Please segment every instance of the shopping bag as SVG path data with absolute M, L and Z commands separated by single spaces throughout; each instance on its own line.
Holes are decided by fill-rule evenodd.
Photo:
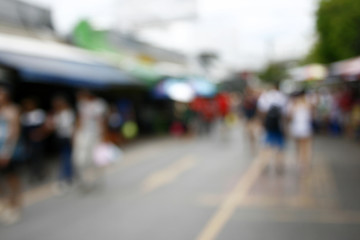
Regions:
M 97 166 L 106 166 L 116 162 L 120 160 L 122 156 L 122 152 L 120 148 L 115 145 L 111 143 L 100 143 L 95 147 L 94 152 L 94 161 Z

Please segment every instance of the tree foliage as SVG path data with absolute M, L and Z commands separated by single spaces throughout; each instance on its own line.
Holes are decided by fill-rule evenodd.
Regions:
M 349 58 L 360 55 L 360 0 L 322 0 L 316 14 L 316 28 L 318 39 L 316 43 L 307 57 L 307 62 L 314 62 L 329 63 Z
M 263 82 L 271 84 L 277 84 L 279 83 L 287 78 L 288 78 L 287 65 L 284 63 L 277 63 L 273 62 L 275 63 L 270 63 L 259 73 L 259 77 Z

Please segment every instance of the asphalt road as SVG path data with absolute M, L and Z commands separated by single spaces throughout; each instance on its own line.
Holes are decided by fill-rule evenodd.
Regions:
M 207 137 L 182 139 L 165 138 L 142 142 L 126 150 L 123 160 L 107 171 L 103 187 L 86 194 L 81 193 L 75 189 L 66 194 L 56 196 L 49 185 L 26 192 L 26 204 L 21 221 L 11 226 L 0 226 L 0 240 L 62 240 L 66 239 L 89 240 L 95 239 L 118 240 L 135 240 L 145 239 L 164 240 L 257 239 L 277 240 L 288 239 L 360 239 L 360 189 L 358 185 L 360 178 L 360 168 L 359 147 L 351 141 L 325 137 L 316 138 L 313 167 L 309 172 L 303 173 L 298 170 L 293 155 L 293 145 L 289 143 L 286 153 L 286 169 L 280 174 L 271 167 L 271 163 L 265 152 L 252 153 L 245 134 L 240 126 L 233 128 L 226 136 L 216 133 Z

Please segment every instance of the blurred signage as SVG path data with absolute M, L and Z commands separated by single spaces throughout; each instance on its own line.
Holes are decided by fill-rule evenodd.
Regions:
M 150 65 L 154 64 L 156 61 L 157 60 L 152 57 L 148 55 L 143 54 L 139 54 L 137 57 L 137 59 L 141 62 L 145 64 Z
M 186 61 L 186 55 L 170 50 L 154 46 L 138 40 L 130 35 L 122 34 L 117 31 L 110 31 L 107 36 L 110 44 L 119 48 L 122 52 L 127 51 L 131 55 L 137 56 L 141 55 L 145 55 L 150 58 L 157 61 L 163 61 L 181 64 L 184 64 Z

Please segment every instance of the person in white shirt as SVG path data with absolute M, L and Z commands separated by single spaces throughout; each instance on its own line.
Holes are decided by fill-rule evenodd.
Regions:
M 53 100 L 52 105 L 53 103 L 54 114 L 52 118 L 52 128 L 55 132 L 59 143 L 60 151 L 60 159 L 61 157 L 60 166 L 60 186 L 64 185 L 68 185 L 72 183 L 74 174 L 74 169 L 72 159 L 72 141 L 75 125 L 75 113 L 71 108 L 66 98 L 62 96 L 56 96 Z
M 44 149 L 44 140 L 46 136 L 45 126 L 46 120 L 46 115 L 45 111 L 38 107 L 38 103 L 35 97 L 25 98 L 22 102 L 22 108 L 23 112 L 21 116 L 21 120 L 22 132 L 26 146 L 27 158 L 28 163 L 30 168 L 31 176 L 31 180 L 36 181 L 40 181 L 44 180 L 45 176 L 45 165 L 43 157 Z
M 283 93 L 279 91 L 277 86 L 273 86 L 271 89 L 263 93 L 259 98 L 257 107 L 260 117 L 263 121 L 265 134 L 264 138 L 266 146 L 270 148 L 275 155 L 276 166 L 275 166 L 278 171 L 282 171 L 283 167 L 283 152 L 285 145 L 284 118 L 284 114 L 286 109 L 287 103 L 287 97 Z
M 285 140 L 284 132 L 283 119 L 287 104 L 287 97 L 283 93 L 279 91 L 276 86 L 265 92 L 259 97 L 257 105 L 258 110 L 264 122 L 265 138 L 265 143 L 271 147 L 277 148 L 281 150 L 284 148 Z

